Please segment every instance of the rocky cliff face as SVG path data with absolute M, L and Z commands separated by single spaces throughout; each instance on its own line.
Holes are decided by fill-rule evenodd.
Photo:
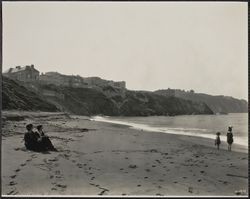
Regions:
M 2 77 L 2 109 L 5 110 L 36 110 L 53 112 L 58 110 L 55 105 L 50 103 L 43 99 L 43 97 L 36 93 L 29 90 L 23 86 L 12 80 L 8 78 L 4 77 Z
M 94 89 L 88 88 L 81 88 L 61 87 L 50 85 L 40 85 L 38 90 L 43 89 L 50 90 L 64 96 L 64 98 L 53 97 L 45 96 L 51 103 L 55 103 L 60 110 L 82 115 L 96 115 L 100 114 L 112 116 L 139 116 L 162 115 L 170 115 L 193 114 L 211 114 L 213 113 L 205 103 L 195 102 L 190 101 L 176 98 L 175 97 L 169 98 L 162 96 L 149 92 L 130 91 L 123 89 L 115 88 L 111 86 L 105 86 Z
M 202 102 L 206 103 L 211 110 L 215 113 L 243 113 L 248 112 L 248 105 L 247 101 L 243 100 L 236 99 L 232 97 L 222 96 L 214 96 L 206 94 L 198 93 L 187 92 L 179 90 L 175 90 L 175 96 L 182 99 L 190 100 L 194 102 Z M 169 90 L 158 90 L 154 92 L 160 95 L 165 96 L 169 94 Z
M 33 110 L 52 111 L 59 110 L 81 115 L 94 115 L 123 116 L 140 116 L 163 115 L 199 114 L 213 114 L 210 108 L 203 102 L 195 102 L 174 97 L 167 97 L 156 94 L 152 92 L 131 91 L 110 86 L 104 86 L 96 88 L 75 88 L 62 86 L 37 84 L 21 86 L 12 80 L 5 78 L 3 82 L 3 109 L 10 109 Z

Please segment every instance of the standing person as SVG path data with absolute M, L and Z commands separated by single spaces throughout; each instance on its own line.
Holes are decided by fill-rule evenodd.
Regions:
M 219 150 L 219 146 L 221 143 L 220 136 L 220 132 L 217 132 L 216 134 L 215 145 L 216 145 L 218 150 Z
M 231 151 L 231 146 L 233 142 L 233 137 L 232 128 L 234 127 L 230 126 L 228 128 L 227 136 L 228 150 L 229 151 Z
M 57 150 L 53 145 L 51 141 L 47 135 L 46 136 L 43 130 L 43 126 L 42 125 L 38 125 L 37 128 L 38 132 L 37 132 L 41 138 L 43 144 L 46 150 L 57 151 Z

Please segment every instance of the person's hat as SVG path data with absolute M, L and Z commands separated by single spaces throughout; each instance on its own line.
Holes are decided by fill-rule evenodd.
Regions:
M 42 125 L 38 125 L 37 128 L 39 131 L 42 127 Z
M 228 129 L 230 132 L 232 130 L 233 126 L 229 126 Z
M 220 135 L 222 133 L 218 132 L 217 131 L 216 135 Z
M 26 129 L 29 130 L 31 130 L 33 128 L 33 124 L 28 124 L 27 126 L 26 124 Z

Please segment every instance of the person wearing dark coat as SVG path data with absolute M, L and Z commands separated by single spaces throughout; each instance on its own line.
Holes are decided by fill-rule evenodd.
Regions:
M 33 125 L 31 124 L 30 124 L 26 125 L 26 127 L 27 131 L 24 136 L 25 146 L 28 150 L 39 151 L 44 151 L 45 149 L 45 148 L 42 143 L 41 140 L 40 135 L 36 132 L 33 131 Z
M 51 141 L 47 135 L 45 135 L 45 133 L 43 131 L 43 127 L 42 125 L 38 125 L 37 128 L 38 132 L 37 132 L 41 138 L 44 146 L 45 146 L 47 150 L 56 151 L 58 150 L 53 146 L 53 145 Z
M 218 151 L 219 149 L 219 147 L 221 143 L 220 136 L 220 132 L 218 132 L 216 133 L 215 146 L 217 146 Z
M 26 128 L 28 132 L 26 132 L 24 136 L 25 146 L 28 150 L 37 151 L 35 152 L 49 151 L 47 150 L 57 151 L 52 144 L 48 137 L 42 136 L 37 132 L 34 132 L 33 130 L 33 126 L 32 124 L 28 124 L 27 126 L 26 124 Z
M 229 151 L 231 151 L 231 147 L 233 142 L 233 135 L 232 130 L 232 126 L 229 126 L 228 129 L 227 136 L 228 150 Z

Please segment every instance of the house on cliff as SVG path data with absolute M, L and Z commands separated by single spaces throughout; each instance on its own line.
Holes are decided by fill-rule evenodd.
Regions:
M 78 75 L 77 76 L 71 75 L 64 75 L 57 72 L 48 72 L 44 74 L 41 74 L 39 78 L 40 82 L 40 83 L 47 84 L 53 84 L 59 86 L 64 86 L 77 87 L 81 87 L 88 86 L 86 85 L 88 84 L 83 82 L 83 78 Z
M 19 66 L 14 67 L 16 68 L 9 68 L 7 71 L 3 72 L 3 75 L 7 77 L 12 79 L 21 81 L 26 82 L 35 81 L 39 79 L 39 73 L 40 73 L 36 68 L 35 70 L 34 65 L 27 65 L 23 67 Z

